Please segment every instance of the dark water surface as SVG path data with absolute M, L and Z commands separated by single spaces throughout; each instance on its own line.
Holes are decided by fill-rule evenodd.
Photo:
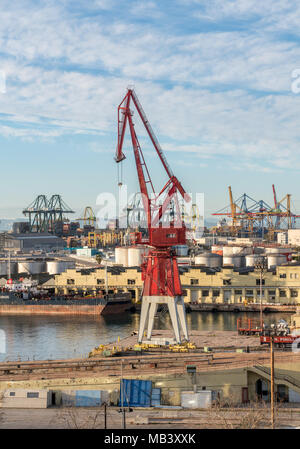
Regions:
M 5 347 L 6 353 L 0 353 L 0 361 L 31 360 L 40 360 L 84 357 L 95 347 L 99 345 L 117 341 L 118 337 L 123 338 L 129 335 L 134 330 L 138 330 L 139 320 L 139 314 L 123 314 L 109 317 L 77 316 L 24 316 L 0 316 L 0 336 L 5 335 Z M 188 328 L 192 330 L 236 330 L 236 321 L 238 317 L 253 317 L 259 319 L 259 313 L 237 313 L 225 312 L 221 313 L 205 312 L 193 312 L 187 314 Z M 264 314 L 264 321 L 268 323 L 275 322 L 282 318 L 290 322 L 290 314 Z M 168 316 L 156 319 L 155 328 L 160 329 L 170 328 L 170 320 Z M 4 346 L 0 340 L 0 352 Z

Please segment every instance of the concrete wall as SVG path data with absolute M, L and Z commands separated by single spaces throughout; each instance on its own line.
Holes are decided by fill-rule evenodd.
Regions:
M 153 388 L 159 388 L 161 392 L 161 405 L 181 405 L 181 393 L 186 392 L 199 392 L 205 389 L 213 392 L 215 397 L 219 398 L 222 403 L 226 402 L 230 405 L 242 403 L 242 388 L 248 388 L 248 397 L 250 401 L 256 401 L 255 383 L 259 378 L 264 379 L 264 375 L 252 372 L 250 368 L 238 368 L 233 370 L 220 370 L 195 373 L 159 374 L 147 374 L 125 375 L 129 379 L 151 380 Z M 13 407 L 45 407 L 52 399 L 52 393 L 54 393 L 56 405 L 74 406 L 75 390 L 101 390 L 101 398 L 114 405 L 118 404 L 119 397 L 120 377 L 96 377 L 70 378 L 8 382 L 0 381 L 0 391 L 7 390 L 5 400 L 11 403 Z M 276 373 L 285 374 L 296 379 L 300 384 L 300 364 L 291 363 L 282 364 L 276 363 Z M 24 393 L 28 391 L 41 391 L 42 399 L 27 399 Z M 19 402 L 14 399 L 7 398 L 8 391 L 17 391 L 20 396 Z M 284 383 L 278 380 L 275 384 L 275 393 L 278 385 Z M 51 393 L 46 399 L 47 389 Z
M 14 389 L 6 390 L 1 401 L 1 407 L 4 408 L 46 408 L 51 405 L 51 392 L 44 390 L 36 390 L 18 389 Z M 39 396 L 37 397 L 31 397 L 33 396 Z

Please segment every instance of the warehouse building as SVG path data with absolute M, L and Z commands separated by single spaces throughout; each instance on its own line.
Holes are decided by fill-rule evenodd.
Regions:
M 192 266 L 188 267 L 180 267 L 180 276 L 183 289 L 185 302 L 190 303 L 219 303 L 238 304 L 246 301 L 255 303 L 260 301 L 260 273 L 253 268 L 234 268 L 229 266 L 221 268 L 211 268 L 200 266 Z M 114 267 L 107 268 L 107 275 L 104 268 L 81 270 L 72 269 L 55 276 L 54 284 L 56 293 L 61 294 L 67 294 L 71 292 L 79 292 L 87 291 L 91 293 L 97 293 L 107 288 L 110 292 L 117 291 L 131 292 L 133 300 L 138 301 L 141 295 L 143 283 L 141 276 L 141 269 L 137 267 Z M 265 272 L 262 281 L 262 297 L 264 303 L 283 304 L 300 304 L 300 263 L 280 265 L 273 270 Z
M 61 249 L 65 247 L 65 243 L 63 239 L 49 233 L 3 233 L 0 238 L 0 248 L 6 250 L 24 251 L 29 250 L 44 250 L 48 251 L 50 250 Z

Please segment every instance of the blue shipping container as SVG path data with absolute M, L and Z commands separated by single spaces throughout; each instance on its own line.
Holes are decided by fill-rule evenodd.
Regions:
M 159 388 L 153 388 L 152 390 L 151 401 L 151 405 L 155 407 L 156 407 L 160 406 L 161 402 L 161 389 Z
M 152 382 L 150 381 L 138 380 L 128 379 L 123 379 L 123 406 L 140 407 L 151 407 Z M 122 393 L 121 395 L 122 389 L 122 380 L 120 383 L 120 405 L 122 405 Z
M 78 390 L 76 391 L 75 400 L 75 406 L 78 407 L 92 407 L 101 406 L 101 391 L 97 390 Z

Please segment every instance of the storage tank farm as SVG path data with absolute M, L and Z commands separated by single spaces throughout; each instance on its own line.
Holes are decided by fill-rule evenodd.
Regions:
M 284 247 L 272 247 L 244 246 L 222 245 L 218 245 L 212 245 L 211 249 L 201 252 L 195 256 L 195 264 L 198 265 L 210 267 L 226 267 L 233 266 L 234 268 L 255 267 L 257 262 L 261 259 L 262 256 L 267 258 L 268 264 L 268 269 L 272 269 L 289 261 L 291 258 L 292 249 Z

